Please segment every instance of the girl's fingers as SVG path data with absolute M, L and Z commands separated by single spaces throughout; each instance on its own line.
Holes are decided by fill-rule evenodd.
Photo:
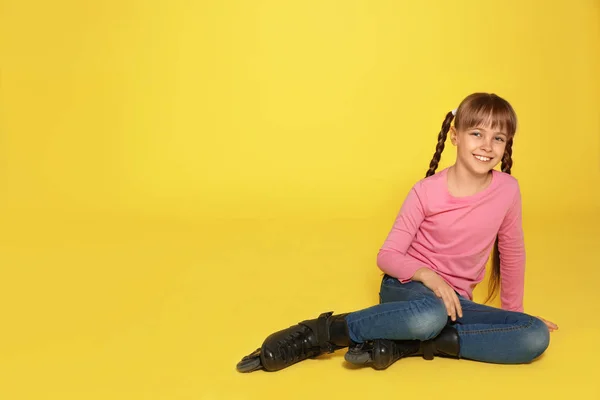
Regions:
M 559 327 L 555 324 L 549 321 L 544 321 L 549 328 L 553 330 L 559 329 L 557 328 Z
M 458 317 L 461 318 L 462 316 L 462 308 L 458 296 L 453 291 L 452 297 L 454 301 Z
M 462 310 L 457 296 L 453 291 L 447 292 L 449 291 L 443 291 L 438 288 L 434 292 L 436 296 L 442 299 L 447 310 L 447 314 L 451 317 L 452 321 L 455 321 L 457 317 L 457 312 L 460 317 L 462 317 Z
M 449 316 L 451 317 L 452 321 L 455 321 L 456 317 L 455 305 L 450 296 L 446 293 L 444 297 L 444 302 L 446 306 L 448 313 Z
M 538 317 L 539 319 L 543 321 L 550 330 L 554 330 L 558 329 L 558 326 L 552 322 L 544 319 L 545 318 Z

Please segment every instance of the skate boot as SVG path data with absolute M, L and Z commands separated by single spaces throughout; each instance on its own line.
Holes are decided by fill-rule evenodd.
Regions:
M 272 334 L 267 337 L 260 348 L 243 358 L 237 365 L 237 371 L 242 372 L 250 372 L 261 369 L 271 372 L 283 369 L 303 360 L 316 357 L 325 353 L 332 353 L 336 350 L 349 346 L 350 342 L 347 325 L 345 319 L 346 314 L 335 315 L 331 312 L 321 314 L 317 319 L 303 321 L 298 324 Z
M 459 358 L 460 347 L 458 334 L 455 328 L 451 326 L 446 326 L 436 338 L 427 341 L 409 340 L 400 340 L 378 339 L 354 345 L 351 346 L 345 356 L 346 361 L 356 365 L 369 365 L 378 370 L 382 370 L 387 368 L 399 359 L 404 357 L 421 355 L 425 360 L 432 360 L 435 354 L 442 357 Z

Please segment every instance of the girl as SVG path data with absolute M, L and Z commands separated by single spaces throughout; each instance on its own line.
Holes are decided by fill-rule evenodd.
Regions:
M 523 313 L 523 299 L 525 254 L 521 212 L 521 196 L 518 181 L 511 176 L 513 139 L 516 131 L 517 119 L 512 106 L 496 94 L 474 93 L 465 98 L 457 109 L 447 114 L 438 137 L 436 150 L 425 177 L 412 187 L 377 257 L 377 264 L 384 273 L 380 290 L 380 304 L 359 311 L 343 314 L 323 313 L 318 318 L 304 321 L 268 336 L 261 347 L 238 362 L 237 371 L 248 372 L 260 369 L 276 371 L 308 358 L 348 346 L 345 358 L 350 363 L 384 369 L 402 357 L 419 355 L 431 360 L 435 355 L 497 363 L 527 363 L 541 355 L 549 345 L 549 332 L 558 328 L 554 323 Z M 486 262 L 493 247 L 493 260 L 489 301 L 500 286 L 502 309 L 473 303 L 472 291 L 484 279 Z M 457 153 L 455 164 L 435 174 L 449 132 Z M 502 172 L 493 170 L 500 162 Z

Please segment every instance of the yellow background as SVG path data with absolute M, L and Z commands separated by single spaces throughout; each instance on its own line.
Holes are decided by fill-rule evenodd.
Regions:
M 600 130 L 600 2 L 591 0 L 565 1 L 352 1 L 44 1 L 4 0 L 0 2 L 0 219 L 0 399 L 248 399 L 281 398 L 435 398 L 444 397 L 598 399 L 599 314 Z M 559 324 L 546 354 L 532 365 L 502 366 L 469 361 L 405 359 L 383 372 L 348 368 L 341 352 L 275 373 L 238 374 L 234 365 L 274 331 L 327 311 L 345 312 L 376 304 L 380 275 L 374 259 L 410 186 L 425 174 L 444 115 L 472 91 L 496 92 L 514 104 L 520 123 L 514 147 L 514 174 L 521 182 L 528 256 L 525 309 Z M 440 169 L 454 162 L 454 150 L 449 142 Z M 476 300 L 484 299 L 486 282 L 476 290 Z

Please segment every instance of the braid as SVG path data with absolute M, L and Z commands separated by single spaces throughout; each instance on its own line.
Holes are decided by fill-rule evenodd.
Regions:
M 446 116 L 444 121 L 440 132 L 438 136 L 438 142 L 436 146 L 436 150 L 430 163 L 429 168 L 426 174 L 426 177 L 433 175 L 439 164 L 440 158 L 445 146 L 445 142 L 447 137 L 447 134 L 450 128 L 454 115 L 451 111 Z
M 488 289 L 488 296 L 485 303 L 494 298 L 500 285 L 501 265 L 499 246 L 499 238 L 497 235 L 496 237 L 493 249 L 492 266 Z M 502 161 L 501 168 L 502 172 L 510 174 L 513 163 L 512 158 L 512 150 L 513 138 L 511 137 L 507 142 L 504 155 Z
M 502 160 L 501 169 L 504 172 L 510 174 L 513 162 L 512 159 L 512 148 L 513 140 L 511 137 L 507 142 L 507 144 L 505 148 L 505 152 Z

